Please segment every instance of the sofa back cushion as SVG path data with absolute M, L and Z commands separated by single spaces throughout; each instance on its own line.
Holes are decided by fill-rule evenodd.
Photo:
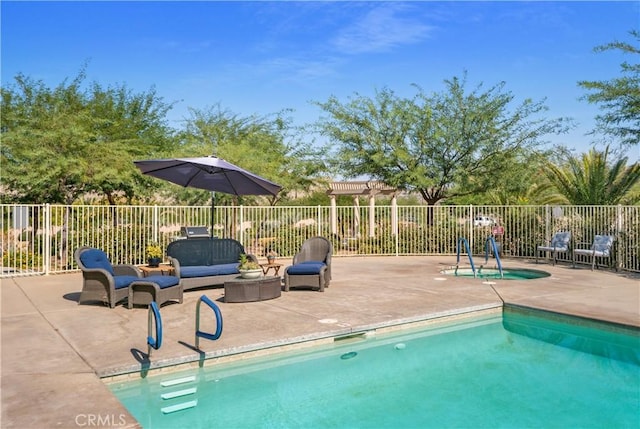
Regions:
M 166 254 L 178 260 L 181 266 L 204 266 L 225 264 L 238 263 L 240 254 L 245 252 L 241 243 L 233 239 L 203 238 L 201 239 L 191 239 L 177 240 L 170 243 L 167 247 Z

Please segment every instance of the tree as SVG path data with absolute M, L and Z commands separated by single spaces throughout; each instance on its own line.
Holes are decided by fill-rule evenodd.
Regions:
M 627 167 L 628 157 L 623 157 L 612 162 L 607 159 L 610 153 L 608 145 L 604 151 L 591 150 L 580 157 L 573 156 L 569 157 L 565 165 L 558 166 L 549 162 L 547 168 L 548 178 L 554 185 L 560 195 L 564 197 L 565 203 L 579 205 L 601 205 L 634 204 L 640 201 L 640 195 L 633 190 L 640 182 L 640 161 Z
M 621 64 L 621 76 L 607 81 L 582 81 L 578 83 L 581 87 L 593 92 L 585 97 L 588 102 L 598 104 L 603 113 L 596 117 L 599 128 L 606 134 L 620 138 L 623 145 L 640 145 L 640 64 L 632 64 L 626 61 Z M 635 44 L 617 41 L 594 48 L 594 52 L 602 52 L 610 50 L 619 50 L 626 54 L 640 54 L 639 41 L 640 43 L 640 31 L 635 30 L 628 32 L 636 39 Z
M 321 151 L 302 141 L 297 131 L 291 124 L 291 120 L 281 113 L 265 117 L 251 116 L 245 117 L 223 109 L 218 105 L 201 110 L 190 109 L 191 116 L 186 121 L 186 127 L 181 136 L 181 155 L 186 156 L 205 156 L 213 154 L 230 162 L 281 185 L 283 189 L 279 195 L 271 201 L 273 203 L 286 196 L 287 192 L 294 190 L 307 190 L 324 169 L 324 165 L 320 159 Z M 190 190 L 181 191 L 182 198 L 189 196 L 193 200 L 198 194 L 201 202 L 208 198 L 206 193 Z M 254 197 L 243 197 L 242 201 L 250 201 Z M 222 201 L 233 197 L 220 195 Z
M 2 200 L 29 203 L 52 203 L 71 204 L 79 197 L 88 192 L 96 192 L 105 196 L 110 204 L 116 204 L 116 195 L 133 196 L 140 176 L 132 163 L 133 159 L 156 155 L 168 150 L 173 143 L 170 130 L 165 124 L 165 115 L 169 108 L 153 90 L 135 95 L 124 87 L 104 88 L 97 84 L 91 85 L 89 89 L 83 89 L 84 69 L 70 82 L 65 81 L 52 90 L 41 81 L 37 81 L 20 74 L 15 79 L 15 85 L 2 88 L 1 123 L 2 142 L 1 153 L 3 172 L 0 182 L 6 191 Z
M 484 193 L 497 188 L 516 173 L 516 165 L 542 145 L 541 139 L 544 135 L 566 131 L 565 119 L 546 120 L 540 116 L 546 109 L 543 103 L 526 100 L 512 108 L 514 96 L 509 92 L 504 92 L 504 82 L 485 91 L 481 85 L 470 92 L 465 91 L 466 76 L 445 81 L 446 91 L 428 96 L 420 88 L 413 99 L 398 98 L 389 88 L 377 92 L 374 99 L 357 95 L 345 105 L 332 96 L 326 103 L 316 103 L 330 116 L 316 123 L 320 132 L 338 145 L 336 160 L 338 168 L 348 177 L 369 176 L 401 189 L 419 192 L 427 204 L 432 205 L 444 199 Z

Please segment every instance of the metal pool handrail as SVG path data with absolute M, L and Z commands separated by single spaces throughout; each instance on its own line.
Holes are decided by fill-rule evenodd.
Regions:
M 489 249 L 492 245 L 493 254 L 494 253 L 498 268 L 501 278 L 505 277 L 504 276 L 503 271 L 499 254 L 495 240 L 493 236 L 489 236 L 485 242 L 485 265 L 488 261 L 489 257 Z
M 152 301 L 149 306 L 148 317 L 148 335 L 147 340 L 148 350 L 147 355 L 150 356 L 153 349 L 157 350 L 161 347 L 162 343 L 162 338 L 163 334 L 162 329 L 162 322 L 160 314 L 159 309 L 156 302 Z M 155 327 L 155 336 L 156 337 L 152 336 L 154 325 Z M 155 320 L 155 324 L 151 322 Z
M 202 295 L 198 300 L 196 308 L 195 345 L 196 349 L 200 349 L 199 345 L 199 341 L 200 337 L 205 338 L 211 340 L 217 340 L 221 336 L 223 327 L 223 320 L 222 315 L 218 306 L 206 296 Z M 203 301 L 206 304 L 214 311 L 216 319 L 216 330 L 213 334 L 201 331 L 200 330 L 200 306 Z
M 459 237 L 458 240 L 456 248 L 457 257 L 456 268 L 455 272 L 457 275 L 458 266 L 459 268 L 460 256 L 460 244 L 462 241 L 464 245 L 469 258 L 470 264 L 475 278 L 476 276 L 476 271 L 471 253 L 469 244 L 466 238 L 464 237 Z

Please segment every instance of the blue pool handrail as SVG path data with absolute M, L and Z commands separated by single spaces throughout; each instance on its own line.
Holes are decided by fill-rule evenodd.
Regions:
M 457 270 L 459 266 L 460 260 L 460 245 L 461 241 L 464 244 L 466 252 L 467 252 L 470 263 L 471 268 L 475 278 L 476 276 L 476 271 L 473 260 L 469 244 L 466 238 L 464 237 L 459 237 L 457 243 L 457 250 L 456 273 L 457 275 Z
M 202 337 L 211 340 L 217 340 L 221 336 L 223 328 L 223 320 L 221 312 L 218 306 L 210 299 L 206 295 L 202 295 L 198 300 L 196 308 L 195 345 L 196 349 L 200 349 L 199 344 L 199 339 Z M 214 334 L 200 331 L 200 308 L 202 301 L 206 304 L 214 311 L 216 319 L 216 330 Z
M 485 242 L 485 265 L 488 261 L 489 257 L 489 252 L 490 248 L 491 248 L 495 257 L 498 268 L 501 278 L 504 276 L 500 258 L 499 254 L 495 240 L 493 236 L 489 236 Z
M 150 356 L 153 349 L 157 350 L 161 347 L 163 334 L 162 327 L 162 322 L 160 312 L 156 302 L 152 301 L 149 306 L 148 319 L 148 331 L 147 342 L 148 348 L 147 355 Z M 151 336 L 154 331 L 155 327 L 155 336 Z

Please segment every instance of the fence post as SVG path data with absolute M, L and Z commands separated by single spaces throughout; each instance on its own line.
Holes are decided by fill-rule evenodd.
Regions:
M 43 237 L 44 249 L 44 256 L 43 260 L 45 273 L 43 274 L 47 275 L 51 273 L 51 256 L 52 240 L 51 227 L 52 229 L 51 220 L 51 207 L 48 203 L 41 206 L 44 212 L 44 233 Z M 34 234 L 35 232 L 35 227 L 38 226 L 34 226 Z
M 240 204 L 239 209 L 239 223 L 240 229 L 239 234 L 240 232 L 239 239 L 240 243 L 243 243 L 243 245 L 247 246 L 247 243 L 245 243 L 244 238 L 244 210 L 244 206 Z
M 155 204 L 153 207 L 153 226 L 152 230 L 153 242 L 155 243 L 159 243 L 159 207 Z
M 546 243 L 550 242 L 551 236 L 551 212 L 549 204 L 545 204 L 545 243 Z
M 620 234 L 622 230 L 623 226 L 622 211 L 622 207 L 619 203 L 616 208 L 616 227 L 614 244 L 615 248 L 614 251 L 614 262 L 616 271 L 620 271 L 622 265 L 620 260 L 621 258 L 621 239 Z
M 322 224 L 321 226 L 322 220 L 322 210 L 321 205 L 317 205 L 317 211 L 316 215 L 317 221 L 317 236 L 323 236 L 322 231 Z

